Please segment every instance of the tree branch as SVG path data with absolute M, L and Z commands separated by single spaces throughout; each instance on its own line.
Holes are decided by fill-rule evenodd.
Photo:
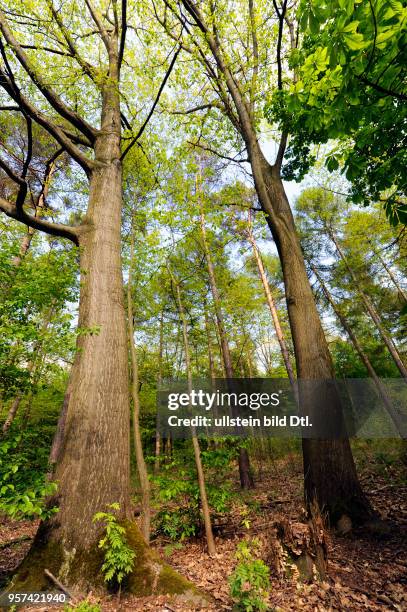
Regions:
M 249 159 L 248 158 L 238 159 L 228 156 L 222 154 L 206 145 L 203 145 L 197 142 L 187 141 L 187 143 L 194 147 L 207 151 L 223 159 L 230 161 L 234 163 L 248 163 Z
M 180 115 L 184 115 L 191 114 L 198 111 L 203 110 L 214 108 L 216 108 L 220 110 L 223 110 L 222 105 L 216 102 L 216 101 L 212 101 L 214 102 L 202 104 L 187 110 L 183 111 L 170 111 L 170 114 Z
M 82 69 L 84 73 L 99 87 L 97 80 L 95 77 L 95 68 L 88 62 L 83 59 L 78 50 L 68 30 L 65 26 L 58 11 L 56 11 L 52 0 L 46 0 L 53 17 L 55 20 L 67 44 L 70 51 L 69 55 L 73 57 L 78 63 Z
M 64 118 L 80 131 L 92 142 L 94 142 L 97 131 L 74 111 L 67 107 L 60 97 L 48 86 L 32 65 L 30 61 L 21 46 L 15 38 L 8 26 L 4 13 L 0 9 L 0 28 L 3 35 L 21 65 L 28 75 L 54 109 Z
M 378 84 L 371 81 L 365 77 L 363 76 L 356 75 L 357 78 L 364 83 L 369 86 L 383 94 L 390 96 L 403 101 L 407 100 L 407 95 L 387 89 Z
M 50 235 L 57 236 L 70 239 L 76 246 L 79 246 L 79 231 L 74 227 L 67 225 L 54 223 L 29 215 L 22 209 L 19 211 L 16 206 L 12 204 L 0 196 L 0 210 L 9 217 L 37 230 L 43 231 Z
M 157 95 L 151 108 L 145 120 L 139 130 L 137 134 L 131 141 L 124 151 L 121 156 L 122 161 L 143 133 L 151 117 L 152 116 L 161 96 L 162 92 L 171 73 L 174 66 L 179 53 L 181 49 L 180 45 L 176 51 L 167 70 L 163 80 L 157 93 Z
M 55 139 L 72 157 L 84 169 L 87 174 L 96 166 L 95 162 L 86 157 L 78 147 L 68 138 L 63 129 L 53 123 L 49 118 L 30 103 L 21 93 L 3 70 L 0 69 L 0 85 L 19 106 L 21 110 L 31 117 L 37 123 L 49 132 Z
M 118 62 L 118 66 L 120 70 L 120 68 L 123 60 L 127 29 L 127 0 L 122 0 L 121 19 L 121 32 L 119 48 Z
M 103 24 L 102 16 L 98 10 L 93 4 L 91 0 L 85 0 L 85 2 L 91 15 L 93 20 L 99 31 L 101 37 L 105 45 L 107 51 L 110 52 L 110 39 L 108 34 Z

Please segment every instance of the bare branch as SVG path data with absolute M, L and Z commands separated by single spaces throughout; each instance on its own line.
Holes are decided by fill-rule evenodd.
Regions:
M 49 47 L 45 46 L 29 45 L 25 44 L 21 44 L 21 48 L 23 49 L 27 49 L 44 51 L 62 56 L 72 57 L 72 53 L 71 52 L 63 51 Z
M 212 101 L 214 102 L 202 104 L 187 110 L 171 111 L 171 114 L 180 115 L 184 115 L 191 114 L 198 111 L 203 110 L 214 108 L 216 108 L 220 110 L 223 110 L 223 106 L 215 101 Z
M 246 163 L 250 162 L 248 158 L 243 158 L 239 159 L 224 155 L 214 149 L 210 148 L 209 146 L 201 144 L 198 142 L 186 141 L 192 146 L 207 151 L 223 159 L 230 161 L 234 163 Z

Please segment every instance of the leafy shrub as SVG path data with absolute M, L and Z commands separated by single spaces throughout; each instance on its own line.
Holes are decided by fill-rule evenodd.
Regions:
M 151 478 L 158 495 L 161 509 L 155 516 L 154 520 L 156 531 L 175 541 L 181 541 L 190 537 L 198 536 L 203 529 L 202 519 L 200 511 L 200 501 L 199 488 L 196 477 L 196 469 L 192 453 L 187 451 L 168 464 L 163 465 L 160 474 Z M 230 449 L 219 449 L 202 451 L 201 455 L 205 471 L 208 502 L 211 510 L 218 514 L 223 514 L 229 510 L 234 495 L 231 489 L 231 485 L 226 478 L 231 459 L 234 455 L 234 448 Z
M 104 537 L 100 540 L 98 545 L 104 552 L 104 562 L 101 569 L 104 575 L 104 580 L 113 586 L 116 582 L 120 587 L 124 578 L 132 571 L 134 563 L 135 553 L 127 544 L 125 528 L 119 524 L 117 515 L 112 512 L 97 512 L 93 518 L 93 522 L 103 522 L 105 529 Z M 112 510 L 117 511 L 121 510 L 119 504 L 114 503 L 107 506 Z
M 239 543 L 236 555 L 239 562 L 229 579 L 230 590 L 231 596 L 237 604 L 239 609 L 249 612 L 264 612 L 268 609 L 267 598 L 269 586 L 269 568 L 261 559 L 255 558 L 254 552 L 259 546 L 258 540 L 252 540 L 252 542 L 244 541 Z
M 57 487 L 56 483 L 46 481 L 46 472 L 49 449 L 44 452 L 41 430 L 35 429 L 18 434 L 14 429 L 11 429 L 6 437 L 0 441 L 0 512 L 5 514 L 15 519 L 28 519 L 36 517 L 44 520 L 59 510 L 55 507 L 46 507 L 46 499 L 56 492 Z
M 174 541 L 182 541 L 187 538 L 195 536 L 198 534 L 201 527 L 200 522 L 200 515 L 197 507 L 185 507 L 172 510 L 168 509 L 165 509 L 157 513 L 154 520 L 155 521 L 156 531 L 168 537 Z

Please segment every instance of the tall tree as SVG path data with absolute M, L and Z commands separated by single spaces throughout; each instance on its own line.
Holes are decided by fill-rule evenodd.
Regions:
M 269 163 L 261 147 L 260 139 L 262 84 L 273 79 L 278 90 L 283 90 L 283 71 L 286 67 L 285 48 L 296 45 L 295 28 L 292 15 L 285 0 L 281 4 L 255 3 L 251 0 L 236 4 L 206 2 L 198 3 L 191 0 L 178 2 L 166 1 L 162 13 L 156 12 L 156 17 L 169 36 L 180 43 L 185 54 L 191 58 L 195 72 L 198 67 L 203 79 L 198 83 L 202 99 L 191 108 L 178 109 L 174 112 L 187 114 L 204 112 L 203 123 L 212 120 L 218 130 L 226 118 L 233 131 L 236 150 L 246 150 L 252 174 L 259 201 L 278 251 L 283 272 L 289 318 L 295 353 L 298 378 L 308 380 L 333 380 L 333 365 L 309 281 L 294 220 L 281 177 L 281 169 L 287 142 L 287 131 L 282 132 L 274 164 Z M 331 515 L 332 519 L 338 518 L 338 509 L 360 522 L 371 515 L 371 509 L 358 481 L 349 441 L 342 438 L 333 440 L 303 439 L 305 496 L 308 504 L 314 500 Z M 305 415 L 314 410 L 322 419 L 332 421 L 341 430 L 341 412 L 340 399 L 333 385 L 328 385 L 324 394 L 315 384 L 315 391 L 301 397 L 301 409 Z M 278 73 L 272 76 L 268 68 L 271 62 L 270 51 L 272 49 Z M 194 144 L 213 151 L 213 147 L 197 139 Z M 237 155 L 225 156 L 234 161 L 243 159 Z M 215 132 L 213 136 L 215 144 L 219 141 Z M 276 25 L 275 29 L 270 27 L 271 19 Z M 224 155 L 220 147 L 217 153 Z
M 202 462 L 199 441 L 193 426 L 192 429 L 192 441 L 197 472 L 197 476 L 206 536 L 209 556 L 216 555 L 216 549 L 213 534 L 209 507 L 206 490 L 205 477 Z M 189 394 L 191 394 L 193 387 L 191 363 L 187 321 L 181 293 L 180 283 L 175 277 L 169 265 L 168 267 L 175 295 L 175 299 L 182 326 L 183 339 L 184 343 L 185 361 Z
M 220 344 L 226 377 L 232 380 L 235 376 L 233 368 L 229 344 L 225 327 L 219 292 L 217 286 L 214 268 L 207 238 L 205 220 L 204 203 L 202 200 L 202 194 L 201 177 L 197 175 L 197 191 L 198 203 L 200 210 L 200 222 L 202 245 L 207 266 L 210 286 L 213 300 L 218 332 L 219 332 Z M 245 489 L 249 489 L 254 487 L 254 482 L 250 467 L 250 462 L 248 452 L 244 446 L 240 446 L 238 452 L 239 473 L 240 477 L 241 487 Z
M 21 112 L 27 124 L 28 144 L 20 173 L 4 161 L 1 168 L 18 185 L 15 201 L 0 197 L 0 209 L 8 216 L 30 227 L 70 240 L 79 247 L 81 283 L 77 350 L 67 393 L 64 433 L 54 477 L 59 483 L 56 498 L 52 501 L 59 509 L 57 516 L 41 524 L 30 552 L 18 571 L 17 584 L 26 590 L 38 590 L 46 584 L 43 568 L 62 576 L 66 585 L 100 586 L 101 551 L 98 547 L 100 527 L 92 521 L 94 514 L 114 502 L 120 505 L 121 520 L 127 520 L 129 540 L 138 553 L 137 570 L 129 581 L 129 588 L 135 592 L 168 589 L 161 574 L 157 575 L 157 561 L 153 559 L 132 519 L 130 497 L 128 344 L 121 265 L 122 163 L 143 132 L 158 100 L 152 101 L 151 110 L 137 133 L 131 133 L 122 153 L 122 121 L 131 129 L 120 108 L 120 81 L 123 70 L 128 24 L 127 3 L 94 3 L 90 0 L 80 7 L 74 2 L 57 9 L 52 0 L 34 4 L 21 0 L 0 11 L 1 53 L 0 84 L 10 112 Z M 41 126 L 84 172 L 88 180 L 89 196 L 85 215 L 78 226 L 56 223 L 29 214 L 25 207 L 28 195 L 27 173 L 32 153 L 32 122 Z M 182 592 L 189 589 L 187 582 L 174 574 L 173 592 Z M 166 81 L 165 76 L 158 97 Z

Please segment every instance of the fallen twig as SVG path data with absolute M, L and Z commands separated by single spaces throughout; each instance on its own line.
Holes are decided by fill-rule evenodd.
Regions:
M 25 541 L 33 539 L 31 535 L 25 535 L 18 538 L 12 540 L 8 542 L 2 543 L 0 545 L 0 550 L 7 548 Z
M 68 589 L 68 588 L 63 585 L 48 569 L 44 569 L 44 574 L 62 591 L 71 598 L 72 602 L 76 602 L 76 598 L 73 595 Z

